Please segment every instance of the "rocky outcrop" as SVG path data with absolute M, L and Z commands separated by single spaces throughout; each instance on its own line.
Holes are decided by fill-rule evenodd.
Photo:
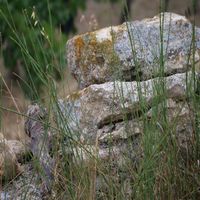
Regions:
M 132 193 L 135 188 L 130 188 L 134 178 L 129 175 L 138 169 L 143 170 L 140 166 L 149 154 L 147 144 L 154 153 L 159 150 L 158 156 L 164 163 L 168 156 L 165 145 L 173 146 L 177 158 L 177 162 L 188 163 L 188 159 L 193 152 L 195 128 L 197 123 L 195 119 L 196 111 L 192 99 L 199 96 L 199 78 L 198 69 L 200 61 L 200 28 L 195 28 L 195 39 L 193 41 L 192 26 L 186 18 L 172 13 L 164 13 L 161 17 L 157 16 L 151 19 L 133 22 L 128 22 L 120 26 L 107 28 L 75 37 L 68 41 L 67 48 L 68 65 L 72 73 L 79 82 L 80 90 L 68 96 L 63 100 L 58 100 L 54 106 L 55 112 L 55 120 L 58 127 L 58 131 L 63 137 L 62 149 L 59 150 L 58 159 L 62 161 L 63 151 L 67 162 L 62 166 L 71 168 L 73 163 L 82 167 L 89 165 L 90 170 L 94 164 L 94 183 L 93 187 L 103 195 L 106 183 L 111 179 L 116 183 L 121 184 L 119 188 L 123 190 L 123 199 L 134 199 Z M 52 183 L 56 177 L 53 172 L 56 165 L 50 153 L 51 134 L 49 126 L 46 122 L 47 116 L 46 110 L 37 105 L 31 105 L 27 113 L 28 117 L 25 125 L 25 129 L 31 140 L 30 146 L 33 156 L 37 158 L 45 176 L 41 178 L 49 192 L 52 188 Z M 41 190 L 37 189 L 38 197 L 42 199 Z M 71 178 L 76 179 L 72 172 Z M 160 27 L 160 21 L 164 23 Z
M 155 78 L 147 81 L 140 82 L 139 86 L 137 81 L 131 82 L 109 82 L 102 84 L 96 85 L 92 85 L 86 88 L 71 95 L 64 101 L 60 100 L 59 102 L 60 108 L 65 117 L 66 121 L 64 123 L 66 122 L 70 128 L 72 132 L 77 132 L 82 135 L 84 139 L 90 142 L 95 140 L 97 136 L 97 131 L 107 125 L 111 123 L 115 124 L 121 121 L 124 121 L 127 116 L 127 119 L 136 117 L 137 113 L 141 112 L 141 100 L 145 101 L 147 109 L 151 108 L 154 101 L 154 98 L 158 98 L 161 102 L 163 98 L 159 96 L 159 91 L 156 92 L 154 88 L 160 82 L 159 78 Z M 166 84 L 166 98 L 172 98 L 176 100 L 180 100 L 186 98 L 186 73 L 180 73 L 164 78 L 163 80 Z M 191 77 L 191 72 L 188 76 Z
M 135 168 L 143 157 L 143 147 L 141 142 L 143 136 L 148 130 L 144 130 L 147 122 L 156 124 L 156 132 L 162 135 L 167 134 L 163 127 L 163 107 L 164 105 L 168 128 L 175 139 L 178 146 L 180 155 L 189 155 L 193 143 L 194 131 L 193 127 L 194 119 L 193 113 L 187 101 L 186 82 L 186 73 L 179 73 L 162 79 L 156 78 L 146 81 L 140 82 L 139 88 L 136 82 L 109 82 L 97 85 L 92 85 L 76 93 L 69 95 L 67 99 L 58 101 L 61 115 L 57 116 L 57 121 L 61 127 L 65 127 L 63 130 L 67 129 L 71 139 L 82 143 L 71 150 L 69 154 L 73 153 L 73 160 L 86 162 L 95 159 L 105 162 L 111 159 L 115 166 L 122 171 L 126 169 L 125 164 L 129 159 Z M 156 91 L 156 87 L 161 90 L 160 85 L 163 79 L 165 83 L 165 95 L 163 98 L 163 93 L 159 94 L 159 91 Z M 191 73 L 188 73 L 188 79 L 191 79 Z
M 124 176 L 125 184 L 130 181 L 127 166 L 131 163 L 131 168 L 136 169 L 144 158 L 144 138 L 153 131 L 153 138 L 157 135 L 161 141 L 169 137 L 169 141 L 177 148 L 177 155 L 182 162 L 186 162 L 192 153 L 194 142 L 195 109 L 191 100 L 191 95 L 198 95 L 199 79 L 198 71 L 200 60 L 200 29 L 195 27 L 195 34 L 192 33 L 192 25 L 185 17 L 171 13 L 164 13 L 151 19 L 145 19 L 141 21 L 129 22 L 116 27 L 111 27 L 77 36 L 68 41 L 67 46 L 67 55 L 68 65 L 72 73 L 79 82 L 80 90 L 70 95 L 63 100 L 58 101 L 59 112 L 56 110 L 56 120 L 62 130 L 67 132 L 68 139 L 76 141 L 77 145 L 69 150 L 72 160 L 88 162 L 95 159 L 99 162 L 106 164 L 110 163 L 114 168 L 119 170 Z M 97 176 L 96 184 L 97 190 L 101 190 L 102 183 L 101 176 Z
M 158 15 L 153 18 L 140 21 L 128 22 L 118 26 L 107 28 L 77 36 L 68 41 L 67 46 L 67 57 L 68 65 L 73 75 L 78 81 L 81 88 L 97 83 L 102 83 L 115 80 L 131 81 L 138 80 L 146 80 L 156 76 L 160 73 L 161 59 L 162 57 L 164 64 L 164 72 L 166 76 L 177 73 L 184 72 L 189 68 L 191 68 L 191 57 L 192 25 L 185 17 L 171 13 L 165 13 L 162 15 Z M 195 28 L 195 44 L 196 48 L 195 55 L 195 62 L 199 62 L 200 58 L 200 28 Z

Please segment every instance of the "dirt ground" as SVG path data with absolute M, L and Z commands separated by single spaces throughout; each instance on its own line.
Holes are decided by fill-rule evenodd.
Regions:
M 78 30 L 77 34 L 112 25 L 118 25 L 120 20 L 121 7 L 120 3 L 116 4 L 104 3 L 98 3 L 93 0 L 87 0 L 87 9 L 84 11 L 79 11 L 78 15 L 76 19 L 76 26 Z M 12 81 L 7 78 L 7 73 L 2 64 L 0 62 L 0 71 L 5 79 L 9 89 L 4 84 L 3 89 L 1 101 L 0 105 L 6 108 L 15 110 L 25 114 L 28 104 L 30 104 L 29 100 L 25 99 L 23 93 L 18 85 Z M 25 137 L 24 130 L 24 118 L 21 116 L 11 112 L 4 110 L 0 109 L 1 115 L 1 127 L 0 131 L 4 134 L 7 139 L 22 139 Z M 139 20 L 148 17 L 152 17 L 159 13 L 159 0 L 133 0 L 131 11 L 131 15 L 130 20 Z M 66 80 L 59 84 L 59 91 L 58 93 L 61 98 L 63 98 L 72 91 L 77 90 L 77 84 L 71 77 L 70 79 L 66 78 Z M 191 2 L 190 0 L 169 0 L 169 10 L 183 15 L 188 6 L 190 6 Z M 198 13 L 197 18 L 197 25 L 200 25 L 200 13 Z M 70 73 L 66 71 L 66 76 Z

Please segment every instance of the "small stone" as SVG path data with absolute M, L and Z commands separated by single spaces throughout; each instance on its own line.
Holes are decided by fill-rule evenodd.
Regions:
M 5 182 L 9 181 L 15 177 L 22 172 L 23 169 L 18 162 L 15 152 L 13 151 L 13 147 L 11 147 L 11 145 L 4 137 L 2 133 L 0 133 L 0 179 Z

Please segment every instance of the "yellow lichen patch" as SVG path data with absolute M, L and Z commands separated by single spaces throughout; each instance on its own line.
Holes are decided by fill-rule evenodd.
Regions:
M 75 47 L 76 65 L 81 70 L 81 74 L 84 78 L 92 80 L 94 84 L 97 80 L 96 81 L 94 76 L 105 76 L 105 75 L 109 76 L 111 71 L 113 71 L 112 68 L 118 66 L 119 62 L 118 56 L 116 54 L 113 49 L 114 39 L 112 29 L 109 29 L 111 37 L 105 38 L 100 41 L 98 40 L 97 36 L 97 32 L 87 33 L 81 36 L 76 38 L 74 43 Z M 95 74 L 92 75 L 92 72 L 95 68 Z M 100 37 L 99 34 L 98 37 Z
M 75 44 L 76 54 L 77 58 L 80 58 L 81 57 L 81 53 L 84 46 L 84 42 L 82 38 L 83 37 L 78 36 L 75 40 Z

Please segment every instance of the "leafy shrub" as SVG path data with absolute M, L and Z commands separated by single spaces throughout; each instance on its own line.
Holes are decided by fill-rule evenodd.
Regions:
M 29 98 L 33 99 L 37 98 L 40 93 L 42 85 L 47 84 L 46 79 L 46 74 L 51 74 L 53 78 L 60 78 L 60 73 L 65 65 L 64 63 L 64 47 L 67 39 L 67 35 L 65 35 L 59 31 L 61 24 L 64 25 L 76 16 L 78 9 L 85 7 L 85 1 L 79 0 L 61 0 L 57 1 L 51 0 L 44 1 L 36 0 L 0 0 L 0 30 L 3 43 L 3 57 L 5 66 L 17 77 L 21 80 L 22 87 Z M 69 34 L 70 30 L 67 31 Z

